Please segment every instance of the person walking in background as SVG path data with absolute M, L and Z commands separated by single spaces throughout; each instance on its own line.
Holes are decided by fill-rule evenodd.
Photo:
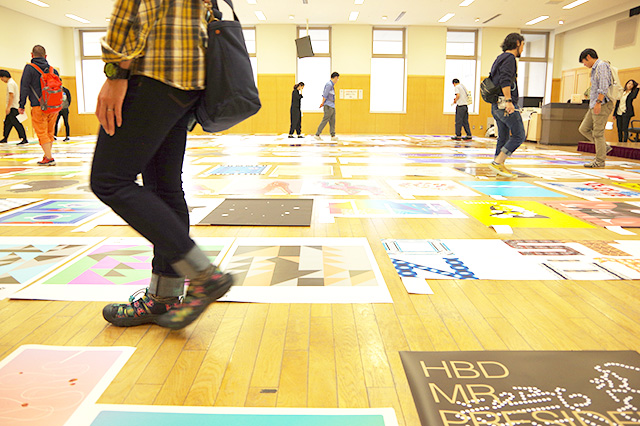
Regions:
M 323 100 L 319 107 L 323 109 L 324 115 L 315 135 L 315 140 L 321 140 L 320 135 L 328 122 L 330 127 L 331 140 L 335 141 L 339 140 L 336 136 L 335 127 L 336 114 L 335 105 L 335 86 L 339 80 L 340 74 L 337 72 L 332 72 L 330 81 L 326 83 L 323 92 Z
M 21 140 L 18 145 L 28 144 L 29 143 L 27 139 L 24 127 L 17 117 L 19 113 L 19 91 L 17 83 L 12 79 L 9 71 L 2 69 L 4 70 L 0 70 L 0 80 L 7 84 L 6 107 L 5 114 L 3 138 L 0 141 L 0 143 L 7 143 L 11 130 L 15 127 Z
M 208 256 L 189 236 L 189 214 L 181 179 L 189 123 L 205 87 L 206 76 L 205 45 L 207 39 L 204 2 L 200 0 L 156 1 L 151 8 L 147 3 L 134 0 L 119 0 L 115 4 L 106 35 L 101 41 L 106 80 L 98 96 L 96 114 L 101 125 L 93 159 L 90 182 L 93 193 L 153 244 L 152 274 L 148 288 L 131 296 L 128 303 L 107 304 L 102 311 L 105 320 L 117 326 L 131 326 L 153 323 L 173 329 L 183 328 L 200 316 L 208 306 L 227 292 L 233 284 L 233 278 L 212 264 Z M 142 173 L 144 186 L 137 185 L 136 177 Z M 185 276 L 189 282 L 184 298 Z
M 298 138 L 302 138 L 301 131 L 301 121 L 302 117 L 301 108 L 302 91 L 305 86 L 303 82 L 298 82 L 293 88 L 291 104 L 290 111 L 291 123 L 289 133 L 289 138 L 293 138 L 294 132 L 297 132 Z
M 611 114 L 614 107 L 614 103 L 610 101 L 606 95 L 610 86 L 613 84 L 613 78 L 610 66 L 607 62 L 600 60 L 596 51 L 589 48 L 582 51 L 579 57 L 579 61 L 586 67 L 591 69 L 590 76 L 591 85 L 589 105 L 589 110 L 587 111 L 579 128 L 580 133 L 584 135 L 588 140 L 594 143 L 596 154 L 592 162 L 584 164 L 584 167 L 591 168 L 604 168 L 605 164 L 606 156 L 613 148 L 605 141 L 605 129 L 608 118 Z
M 54 166 L 56 163 L 52 156 L 52 146 L 54 139 L 54 129 L 58 113 L 51 113 L 41 110 L 41 103 L 42 92 L 41 83 L 41 73 L 48 73 L 50 66 L 46 59 L 46 51 L 44 47 L 40 45 L 33 46 L 31 54 L 32 58 L 31 63 L 25 66 L 21 80 L 20 90 L 19 113 L 23 115 L 26 102 L 28 96 L 31 107 L 31 121 L 44 154 L 43 159 L 37 163 L 44 166 Z M 55 75 L 59 76 L 58 70 L 53 70 Z
M 616 122 L 618 133 L 618 142 L 628 142 L 628 130 L 631 119 L 634 115 L 633 101 L 637 96 L 639 91 L 638 84 L 635 80 L 631 79 L 625 84 L 624 89 L 625 89 L 621 99 L 617 101 L 614 110 L 614 115 L 616 118 Z
M 59 113 L 58 117 L 56 121 L 54 132 L 54 137 L 57 137 L 58 125 L 61 117 L 64 121 L 66 136 L 64 141 L 69 141 L 70 132 L 69 119 L 69 107 L 72 101 L 71 95 L 68 89 L 63 86 L 63 99 L 62 108 Z
M 469 99 L 468 92 L 465 86 L 456 78 L 453 82 L 455 93 L 455 97 L 453 102 L 456 106 L 455 125 L 455 136 L 451 139 L 458 140 L 468 140 L 472 139 L 472 136 L 469 124 L 469 116 L 468 111 Z M 461 135 L 463 126 L 466 134 L 464 138 Z
M 501 46 L 503 53 L 498 56 L 492 66 L 490 74 L 492 82 L 501 89 L 501 95 L 497 103 L 491 104 L 491 111 L 496 123 L 498 135 L 494 161 L 488 165 L 499 175 L 506 177 L 513 178 L 517 176 L 506 168 L 505 161 L 525 141 L 525 131 L 520 113 L 516 108 L 519 95 L 517 81 L 517 63 L 516 58 L 520 57 L 524 48 L 524 37 L 518 33 L 511 33 L 506 37 Z

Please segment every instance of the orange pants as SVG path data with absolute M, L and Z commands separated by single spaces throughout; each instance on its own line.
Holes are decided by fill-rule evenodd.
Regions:
M 32 124 L 39 141 L 40 145 L 51 143 L 55 140 L 54 135 L 55 124 L 57 120 L 58 112 L 54 113 L 46 113 L 41 110 L 39 106 L 31 107 L 31 114 Z

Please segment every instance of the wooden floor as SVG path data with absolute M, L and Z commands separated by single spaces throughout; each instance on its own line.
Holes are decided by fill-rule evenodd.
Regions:
M 565 350 L 640 350 L 640 289 L 634 281 L 528 281 L 525 275 L 520 281 L 430 280 L 434 295 L 408 295 L 379 241 L 384 238 L 500 238 L 493 230 L 474 220 L 396 219 L 338 219 L 332 224 L 313 223 L 310 228 L 250 227 L 192 227 L 193 236 L 252 237 L 299 236 L 304 237 L 367 237 L 393 298 L 394 304 L 283 304 L 219 303 L 212 305 L 199 320 L 182 331 L 172 332 L 157 326 L 141 326 L 125 329 L 108 325 L 100 315 L 104 303 L 0 300 L 0 359 L 24 344 L 87 346 L 136 346 L 136 352 L 97 402 L 101 403 L 214 406 L 281 407 L 338 407 L 343 408 L 394 407 L 400 425 L 420 425 L 398 351 Z M 598 240 L 631 239 L 598 227 L 591 229 L 536 229 L 514 228 L 513 239 L 551 239 Z M 66 227 L 4 227 L 0 227 L 2 236 L 79 236 Z M 129 227 L 99 227 L 84 235 L 88 236 L 139 236 Z M 3 153 L 21 151 L 9 145 Z M 0 167 L 16 165 L 2 159 Z M 28 149 L 38 157 L 37 146 Z M 278 142 L 288 147 L 287 138 Z M 338 164 L 332 165 L 339 178 Z M 277 161 L 272 155 L 264 161 Z

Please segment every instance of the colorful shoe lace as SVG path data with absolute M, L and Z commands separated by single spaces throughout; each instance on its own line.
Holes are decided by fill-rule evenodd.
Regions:
M 131 295 L 127 304 L 112 304 L 106 305 L 103 309 L 103 316 L 105 320 L 118 327 L 126 327 L 152 323 L 157 323 L 158 318 L 165 314 L 180 303 L 179 298 L 155 298 L 148 294 L 148 287 L 138 291 Z M 145 293 L 139 298 L 134 299 L 143 292 Z
M 156 324 L 175 330 L 181 329 L 190 324 L 200 316 L 210 304 L 214 302 L 228 292 L 233 284 L 233 277 L 229 274 L 224 273 L 212 265 L 209 269 L 204 272 L 198 279 L 190 280 L 186 294 L 182 303 L 165 314 L 157 318 Z

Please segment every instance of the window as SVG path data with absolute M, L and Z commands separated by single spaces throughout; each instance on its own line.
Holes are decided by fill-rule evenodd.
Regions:
M 106 78 L 103 71 L 104 65 L 102 58 L 102 53 L 100 39 L 106 35 L 106 30 L 80 30 L 81 68 L 80 76 L 81 80 L 80 84 L 81 90 L 77 90 L 77 102 L 79 113 L 91 113 L 95 112 L 98 94 Z
M 446 113 L 455 113 L 455 107 L 452 103 L 455 96 L 454 87 L 452 83 L 453 79 L 458 79 L 463 86 L 472 93 L 472 98 L 473 104 L 469 106 L 469 113 L 477 112 L 477 98 L 476 94 L 477 76 L 477 69 L 478 63 L 477 58 L 478 32 L 475 30 L 448 30 L 446 42 L 445 81 L 443 111 Z
M 371 67 L 370 112 L 405 112 L 405 52 L 405 29 L 379 29 L 373 28 L 373 45 Z
M 256 28 L 243 28 L 243 35 L 245 40 L 245 44 L 249 55 L 254 77 L 254 80 L 257 86 L 257 72 L 256 39 Z
M 322 97 L 324 86 L 329 80 L 332 72 L 331 67 L 331 51 L 330 47 L 331 35 L 330 28 L 314 28 L 308 30 L 308 35 L 310 36 L 314 57 L 298 58 L 297 65 L 297 82 L 305 82 L 304 96 L 301 102 L 301 110 L 308 112 L 318 112 Z M 298 38 L 307 36 L 307 29 L 300 27 L 298 29 Z
M 548 66 L 548 33 L 531 33 L 521 32 L 525 39 L 525 47 L 518 63 L 518 87 L 520 96 L 535 97 L 545 97 L 547 68 Z

